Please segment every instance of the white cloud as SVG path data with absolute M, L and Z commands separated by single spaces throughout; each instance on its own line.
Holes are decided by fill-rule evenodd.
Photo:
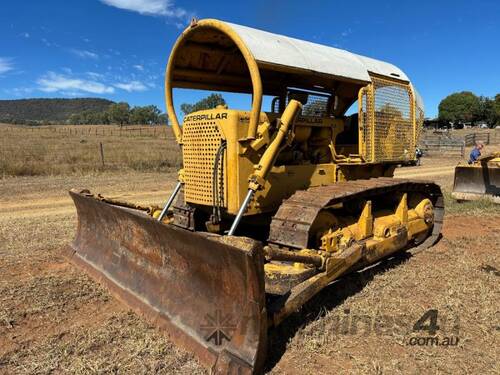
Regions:
M 9 71 L 13 70 L 14 68 L 13 63 L 12 65 L 11 59 L 5 58 L 0 57 L 0 75 Z
M 77 56 L 83 58 L 87 58 L 96 60 L 100 57 L 95 53 L 87 50 L 74 49 L 71 49 L 71 52 Z
M 131 81 L 127 83 L 118 83 L 114 84 L 114 86 L 121 89 L 129 92 L 138 91 L 143 91 L 147 90 L 147 87 L 142 82 L 138 81 Z
M 342 37 L 346 37 L 350 35 L 353 32 L 351 28 L 347 28 L 349 29 L 344 30 L 341 34 Z
M 3 92 L 10 95 L 14 95 L 19 97 L 24 96 L 33 92 L 34 90 L 33 88 L 27 87 L 18 87 L 20 88 L 3 89 Z
M 107 50 L 111 53 L 112 53 L 117 56 L 121 55 L 120 51 L 115 50 L 111 48 L 110 48 Z
M 181 8 L 175 6 L 172 0 L 101 0 L 104 4 L 126 10 L 134 11 L 144 15 L 160 15 L 173 18 L 185 19 L 188 15 L 188 12 Z
M 51 47 L 52 45 L 51 41 L 50 43 L 46 38 L 41 38 L 42 43 L 48 47 Z
M 22 37 L 26 38 L 30 38 L 30 34 L 28 32 L 24 32 L 20 34 Z
M 86 75 L 93 79 L 98 80 L 102 80 L 104 77 L 104 75 L 99 73 L 88 71 L 90 72 L 86 72 Z
M 143 65 L 142 65 L 136 64 L 138 65 L 133 65 L 134 68 L 140 71 L 144 71 L 144 69 Z
M 94 94 L 109 94 L 114 93 L 115 89 L 114 88 L 95 81 L 76 78 L 59 74 L 53 72 L 49 72 L 37 80 L 39 86 L 39 90 L 46 92 L 86 92 Z

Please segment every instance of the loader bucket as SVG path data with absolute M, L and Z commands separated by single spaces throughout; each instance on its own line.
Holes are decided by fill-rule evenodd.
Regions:
M 452 193 L 452 197 L 460 201 L 463 200 L 475 200 L 485 198 L 489 199 L 497 203 L 500 203 L 500 167 L 483 162 L 484 163 L 469 165 L 458 165 L 455 169 L 454 185 Z
M 195 233 L 170 225 L 161 223 L 141 211 L 110 204 L 72 190 L 70 194 L 76 206 L 78 217 L 78 226 L 75 240 L 66 248 L 66 254 L 72 261 L 110 289 L 114 295 L 165 331 L 171 340 L 195 354 L 201 362 L 214 373 L 253 373 L 259 371 L 266 353 L 267 317 L 265 302 L 262 243 L 246 238 L 237 238 Z

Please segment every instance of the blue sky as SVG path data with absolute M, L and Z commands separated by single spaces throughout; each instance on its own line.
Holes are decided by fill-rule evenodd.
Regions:
M 269 31 L 340 48 L 393 63 L 408 74 L 426 102 L 426 116 L 436 116 L 439 101 L 451 92 L 469 90 L 479 95 L 493 96 L 500 91 L 500 1 L 403 1 L 275 1 L 255 0 L 251 1 L 119 0 L 26 0 L 2 2 L 0 16 L 0 100 L 33 97 L 102 97 L 117 101 L 124 100 L 133 105 L 155 104 L 164 111 L 163 75 L 170 49 L 181 31 L 193 15 L 199 18 L 217 18 Z M 195 100 L 205 94 L 182 90 L 176 98 L 176 105 Z M 233 96 L 227 95 L 229 106 L 246 109 L 247 104 Z

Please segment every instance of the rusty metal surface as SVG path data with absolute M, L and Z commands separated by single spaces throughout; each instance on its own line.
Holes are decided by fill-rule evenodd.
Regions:
M 292 313 L 296 311 L 328 284 L 346 272 L 357 262 L 361 259 L 364 246 L 355 244 L 344 251 L 335 255 L 328 259 L 325 271 L 317 274 L 291 289 L 289 293 L 274 301 L 269 307 L 269 312 L 271 316 L 271 321 L 276 326 Z
M 455 169 L 453 192 L 452 194 L 457 197 L 464 197 L 462 198 L 455 198 L 458 199 L 468 200 L 478 195 L 487 195 L 500 198 L 500 167 L 495 166 L 491 166 L 486 163 L 484 163 L 477 165 L 458 165 Z
M 197 209 L 185 203 L 184 190 L 182 186 L 172 207 L 174 220 L 172 224 L 181 228 L 193 231 L 195 230 L 195 221 L 194 216 Z
M 440 187 L 433 182 L 398 179 L 387 177 L 381 177 L 372 179 L 341 182 L 327 186 L 313 187 L 303 191 L 299 191 L 283 202 L 272 221 L 269 238 L 269 242 L 279 245 L 299 249 L 308 247 L 311 227 L 320 211 L 325 207 L 349 200 L 357 200 L 368 199 L 372 197 L 401 192 L 421 192 L 430 198 L 434 206 L 434 225 L 432 233 L 423 243 L 418 246 L 418 250 L 432 246 L 438 239 L 441 229 L 444 213 L 443 199 Z
M 169 225 L 162 224 L 142 212 L 113 205 L 72 191 L 71 195 L 77 208 L 78 224 L 76 238 L 66 249 L 66 254 L 70 259 L 108 287 L 115 296 L 165 330 L 173 341 L 196 354 L 203 364 L 216 373 L 257 373 L 262 365 L 266 353 L 267 331 L 267 317 L 265 302 L 262 247 L 259 242 L 246 238 L 232 238 L 194 233 Z
M 319 268 L 323 266 L 323 259 L 320 255 L 312 254 L 303 254 L 296 252 L 291 252 L 286 250 L 282 250 L 268 246 L 264 248 L 264 252 L 268 260 L 284 261 L 291 262 L 295 262 L 313 265 Z

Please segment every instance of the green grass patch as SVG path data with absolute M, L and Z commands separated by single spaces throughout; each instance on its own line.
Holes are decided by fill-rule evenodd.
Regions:
M 500 205 L 496 204 L 491 201 L 487 199 L 482 199 L 474 201 L 457 202 L 456 200 L 451 197 L 451 193 L 445 190 L 444 194 L 445 206 L 445 210 L 447 214 L 453 215 L 464 214 L 473 216 L 477 216 L 486 214 L 491 215 L 500 215 Z

